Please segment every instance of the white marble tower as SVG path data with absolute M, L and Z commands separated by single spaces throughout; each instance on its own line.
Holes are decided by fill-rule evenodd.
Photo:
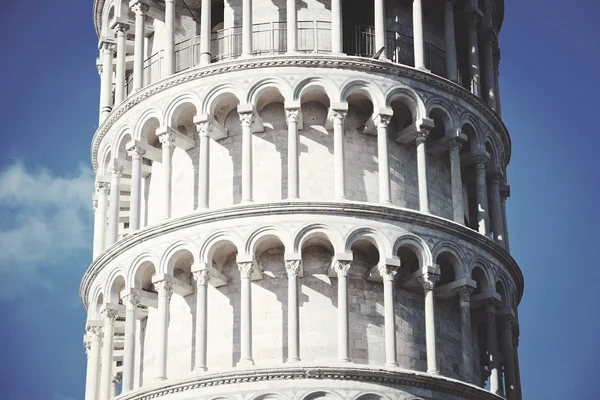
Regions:
M 518 353 L 518 306 L 525 288 L 521 270 L 510 254 L 505 205 L 510 192 L 505 172 L 511 156 L 511 140 L 501 118 L 498 78 L 499 56 L 498 34 L 505 14 L 502 0 L 94 0 L 94 14 L 100 52 L 97 64 L 101 78 L 99 126 L 92 139 L 91 156 L 96 175 L 94 253 L 81 285 L 81 297 L 88 314 L 84 340 L 88 356 L 85 399 L 268 400 L 521 399 Z

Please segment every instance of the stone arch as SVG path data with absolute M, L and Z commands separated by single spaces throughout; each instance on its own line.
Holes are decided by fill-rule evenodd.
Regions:
M 159 272 L 168 275 L 173 275 L 175 264 L 179 261 L 180 257 L 185 256 L 191 257 L 191 264 L 196 263 L 196 258 L 195 254 L 197 254 L 196 246 L 189 240 L 179 240 L 168 247 L 164 252 L 160 262 Z
M 393 256 L 389 242 L 385 236 L 372 228 L 364 227 L 362 228 L 358 228 L 350 232 L 346 237 L 344 241 L 344 251 L 347 252 L 351 251 L 352 246 L 355 241 L 362 238 L 372 243 L 377 249 L 381 259 L 389 258 Z
M 200 261 L 210 266 L 215 252 L 224 245 L 229 245 L 235 248 L 235 251 L 239 253 L 240 249 L 243 249 L 243 240 L 239 236 L 226 231 L 219 231 L 210 235 L 204 242 L 199 251 L 199 257 Z
M 405 234 L 396 239 L 392 250 L 394 255 L 398 255 L 402 266 L 402 259 L 399 254 L 401 249 L 405 248 L 414 253 L 418 260 L 420 271 L 427 267 L 433 265 L 433 261 L 430 249 L 424 240 L 420 237 L 409 233 L 410 234 Z
M 327 391 L 316 391 L 310 393 L 302 398 L 302 400 L 319 400 L 323 399 L 324 400 L 341 400 L 341 397 L 331 392 Z
M 293 249 L 294 253 L 299 253 L 308 240 L 316 238 L 326 239 L 329 243 L 334 254 L 342 249 L 342 245 L 343 241 L 340 234 L 329 226 L 318 223 L 313 223 L 300 228 L 294 236 L 294 242 Z
M 155 132 L 150 132 L 151 129 L 155 129 L 163 125 L 163 121 L 161 112 L 155 108 L 151 108 L 144 111 L 137 120 L 134 126 L 135 126 L 133 134 L 134 139 L 143 142 L 150 143 L 148 140 L 148 135 L 151 133 L 155 136 Z
M 473 114 L 469 112 L 465 112 L 460 116 L 459 121 L 459 126 L 463 134 L 465 134 L 467 137 L 468 144 L 463 146 L 461 150 L 463 152 L 467 152 L 471 151 L 474 152 L 480 150 L 481 146 L 481 141 L 479 136 L 480 126 L 477 117 Z
M 337 86 L 333 81 L 327 78 L 319 77 L 308 77 L 298 82 L 293 90 L 293 101 L 297 100 L 302 102 L 317 101 L 328 108 L 333 100 L 340 98 Z M 324 95 L 327 99 L 325 100 L 322 95 Z
M 282 396 L 284 395 L 273 393 L 265 393 L 267 394 L 262 394 L 254 397 L 252 400 L 286 400 L 289 398 L 287 397 Z
M 206 94 L 201 106 L 202 113 L 207 114 L 214 117 L 219 123 L 224 124 L 225 119 L 230 112 L 236 109 L 238 104 L 240 104 L 245 97 L 243 89 L 227 82 L 216 86 Z
M 106 281 L 106 284 L 104 292 L 106 294 L 105 299 L 106 303 L 119 304 L 121 301 L 120 292 L 127 288 L 126 283 L 126 272 L 120 265 L 113 270 Z
M 450 254 L 454 257 L 455 265 L 453 265 L 455 270 L 456 279 L 465 278 L 469 277 L 468 265 L 466 260 L 466 256 L 463 250 L 457 245 L 451 242 L 446 241 L 442 241 L 437 243 L 434 247 L 432 251 L 433 259 L 437 260 L 440 255 L 444 253 Z
M 201 103 L 198 97 L 194 93 L 187 92 L 173 99 L 166 109 L 164 115 L 164 120 L 167 125 L 178 130 L 183 134 L 187 134 L 195 132 L 195 126 L 192 119 L 197 115 Z M 185 126 L 185 130 L 181 128 Z
M 129 272 L 128 281 L 129 288 L 142 289 L 148 290 L 151 285 L 152 276 L 158 272 L 158 267 L 160 264 L 158 257 L 154 254 L 150 252 L 144 252 L 136 257 L 132 262 Z
M 412 120 L 414 124 L 426 117 L 426 109 L 422 97 L 415 91 L 409 87 L 401 86 L 393 86 L 385 93 L 385 106 L 387 107 L 394 108 L 391 103 L 398 101 L 406 105 L 409 109 L 412 115 Z
M 273 102 L 280 102 L 283 98 L 283 102 L 292 100 L 292 89 L 289 84 L 285 80 L 275 77 L 270 77 L 259 80 L 259 81 L 249 88 L 245 103 L 254 105 L 259 114 L 264 107 Z
M 371 393 L 368 393 L 360 395 L 354 400 L 386 400 L 387 398 L 382 396 L 382 395 Z
M 103 8 L 102 17 L 102 22 L 101 37 L 113 37 L 110 33 L 111 26 L 112 24 L 112 20 L 117 16 L 116 11 L 115 0 L 108 0 L 105 4 Z
M 126 147 L 129 142 L 133 140 L 132 132 L 131 128 L 126 125 L 121 127 L 117 134 L 115 142 L 114 153 L 114 158 L 125 160 L 128 156 Z
M 254 255 L 262 242 L 275 238 L 282 243 L 285 249 L 289 249 L 292 247 L 290 235 L 283 228 L 272 225 L 270 226 L 264 226 L 257 229 L 249 235 L 245 243 L 244 249 L 245 255 Z
M 437 127 L 437 118 L 438 114 L 444 125 L 444 136 L 449 137 L 456 136 L 458 130 L 456 113 L 450 103 L 443 99 L 438 97 L 433 97 L 427 101 L 427 115 L 435 122 Z
M 88 300 L 88 320 L 97 320 L 101 319 L 100 308 L 104 301 L 103 289 L 100 285 L 96 285 L 90 292 L 91 294 Z
M 495 139 L 495 135 L 490 131 L 488 131 L 485 136 L 484 144 L 486 152 L 490 153 L 490 165 L 487 170 L 501 172 L 502 170 L 502 163 L 500 151 L 501 147 Z
M 343 83 L 341 87 L 339 102 L 348 102 L 348 97 L 355 93 L 359 93 L 370 99 L 369 100 L 372 102 L 374 110 L 384 106 L 385 101 L 383 97 L 381 88 L 372 82 L 360 79 L 350 79 Z
M 97 176 L 102 176 L 108 174 L 108 169 L 111 163 L 112 155 L 113 154 L 111 143 L 106 137 L 102 144 L 98 153 L 99 157 L 98 158 Z
M 490 269 L 488 263 L 484 260 L 480 258 L 476 258 L 476 259 L 472 261 L 469 270 L 471 279 L 477 283 L 477 287 L 474 293 L 480 293 L 484 291 L 492 289 L 492 280 L 489 273 Z
M 501 295 L 501 303 L 503 307 L 510 307 L 511 305 L 510 298 L 510 294 L 509 296 L 511 286 L 508 283 L 507 277 L 501 271 L 495 279 L 495 289 L 497 293 Z

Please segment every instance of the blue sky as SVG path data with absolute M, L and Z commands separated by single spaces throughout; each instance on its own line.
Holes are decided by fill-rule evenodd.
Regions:
M 85 354 L 82 344 L 85 316 L 78 295 L 79 281 L 91 256 L 92 223 L 91 200 L 93 176 L 89 166 L 89 143 L 97 125 L 99 80 L 95 65 L 97 43 L 92 20 L 92 0 L 61 0 L 57 2 L 35 0 L 6 2 L 0 14 L 1 60 L 0 106 L 2 145 L 0 149 L 0 314 L 2 318 L 0 341 L 5 347 L 0 365 L 0 398 L 8 400 L 73 400 L 83 398 L 85 379 Z M 596 381 L 600 368 L 600 316 L 596 285 L 600 282 L 600 267 L 594 253 L 600 217 L 597 206 L 600 184 L 598 163 L 599 133 L 593 118 L 600 109 L 598 71 L 600 63 L 600 5 L 595 0 L 506 0 L 506 19 L 501 36 L 501 92 L 504 118 L 513 138 L 513 155 L 508 174 L 513 193 L 507 204 L 512 252 L 524 271 L 527 289 L 520 307 L 521 332 L 520 360 L 525 399 L 598 399 Z

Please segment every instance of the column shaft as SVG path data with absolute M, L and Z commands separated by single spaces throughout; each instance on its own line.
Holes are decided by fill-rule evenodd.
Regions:
M 337 298 L 338 306 L 338 362 L 350 362 L 349 353 L 349 335 L 348 300 L 347 277 L 347 273 L 350 267 L 351 263 L 350 261 L 334 261 L 334 268 L 337 274 L 338 282 Z
M 331 0 L 331 25 L 332 47 L 332 54 L 339 54 L 343 52 L 342 17 L 342 0 Z
M 113 105 L 112 90 L 113 68 L 113 55 L 112 44 L 108 42 L 103 42 L 101 47 L 102 51 L 102 63 L 101 86 L 100 105 L 101 113 L 99 122 L 102 123 L 110 113 L 112 110 Z
M 128 294 L 124 300 L 126 306 L 124 347 L 123 368 L 122 393 L 126 393 L 134 388 L 135 364 L 135 347 L 136 325 L 136 311 L 140 300 L 138 295 Z
M 504 242 L 504 246 L 507 251 L 510 252 L 510 247 L 508 231 L 507 223 L 506 210 L 506 197 L 501 197 L 502 221 L 503 220 Z
M 454 6 L 455 0 L 446 0 L 445 5 L 444 17 L 446 57 L 446 75 L 448 79 L 454 82 L 458 81 L 457 59 L 457 55 L 455 35 L 454 12 Z
M 346 113 L 344 112 L 334 111 L 332 116 L 333 118 L 334 152 L 334 163 L 335 185 L 335 196 L 336 200 L 342 200 L 346 199 L 345 188 L 345 176 L 344 153 L 344 121 Z
M 481 98 L 479 56 L 477 27 L 479 19 L 477 15 L 474 14 L 469 16 L 467 20 L 468 32 L 468 51 L 470 71 L 470 84 L 471 92 Z
M 493 46 L 493 38 L 489 32 L 485 38 L 483 49 L 483 55 L 484 73 L 483 73 L 485 80 L 485 96 L 484 100 L 486 100 L 490 108 L 496 110 L 495 82 L 494 73 Z
M 496 330 L 496 322 L 495 305 L 486 306 L 487 330 L 488 353 L 489 357 L 490 381 L 490 392 L 496 394 L 500 394 L 500 381 L 498 357 L 498 350 Z
M 145 18 L 148 6 L 139 2 L 138 2 L 132 8 L 135 13 L 135 32 L 134 55 L 133 84 L 133 90 L 136 91 L 143 87 L 143 78 L 144 46 L 145 22 Z
M 245 366 L 254 365 L 254 362 L 252 358 L 252 313 L 251 290 L 251 274 L 253 267 L 253 262 L 245 262 L 243 263 L 238 263 L 238 268 L 240 272 L 241 280 L 241 287 L 240 324 L 240 359 L 239 364 Z
M 87 367 L 88 366 L 86 386 L 86 391 L 85 400 L 97 400 L 99 392 L 98 381 L 100 377 L 101 360 L 100 355 L 100 349 L 101 345 L 100 341 L 102 336 L 102 331 L 100 327 L 94 327 L 89 330 L 90 338 L 90 347 Z
M 461 339 L 463 371 L 463 379 L 471 384 L 475 382 L 473 367 L 473 345 L 471 321 L 471 310 L 470 297 L 472 292 L 472 288 L 468 286 L 462 286 L 457 291 L 459 296 L 461 319 Z
M 157 341 L 158 349 L 157 347 L 156 361 L 157 359 L 155 380 L 163 380 L 167 379 L 167 363 L 168 335 L 169 315 L 170 299 L 172 292 L 172 283 L 168 281 L 161 281 L 154 284 L 158 294 L 158 318 Z
M 242 0 L 243 9 L 242 10 L 242 56 L 251 56 L 253 53 L 253 40 L 252 36 L 253 32 L 252 19 L 252 0 Z
M 378 115 L 375 120 L 377 128 L 378 152 L 378 164 L 379 186 L 379 202 L 382 204 L 391 204 L 390 185 L 389 157 L 388 144 L 388 126 L 391 119 L 391 116 Z
M 495 89 L 496 107 L 495 109 L 498 115 L 502 117 L 501 104 L 500 95 L 499 74 L 500 76 L 499 70 L 500 56 L 498 51 L 494 56 L 494 85 Z
M 249 203 L 253 202 L 253 169 L 252 128 L 252 124 L 254 120 L 254 113 L 241 113 L 240 117 L 242 128 L 242 203 Z
M 132 159 L 131 191 L 131 195 L 129 229 L 131 233 L 132 233 L 140 229 L 141 209 L 141 191 L 142 177 L 141 173 L 142 163 L 142 156 L 145 154 L 145 150 L 137 146 L 136 146 L 128 151 L 128 153 Z
M 439 278 L 439 275 L 428 273 L 426 273 L 419 277 L 419 279 L 424 288 L 425 304 L 425 317 L 426 339 L 427 361 L 427 372 L 431 374 L 438 374 L 436 346 L 435 314 L 434 297 L 434 292 L 435 284 Z
M 207 361 L 207 286 L 209 279 L 209 274 L 207 270 L 201 270 L 193 273 L 193 276 L 196 283 L 196 314 L 195 363 L 194 370 L 204 371 L 208 368 L 206 367 Z
M 298 279 L 301 260 L 287 260 L 285 261 L 288 280 L 288 356 L 287 363 L 300 361 L 299 350 L 299 324 Z
M 111 169 L 111 183 L 109 209 L 108 230 L 107 247 L 115 243 L 118 239 L 119 222 L 120 204 L 120 180 L 123 169 L 123 167 L 118 165 L 113 165 Z
M 374 0 L 375 38 L 375 47 L 374 51 L 377 52 L 382 48 L 386 47 L 386 23 L 385 4 L 385 0 Z M 387 53 L 385 50 L 379 57 L 381 59 L 387 59 Z
M 482 235 L 489 236 L 488 195 L 487 194 L 486 171 L 486 167 L 489 160 L 486 155 L 477 155 L 475 159 L 476 184 L 477 194 L 477 204 L 478 226 L 478 230 Z
M 393 267 L 387 265 L 383 265 L 378 268 L 383 279 L 384 305 L 385 352 L 386 356 L 386 367 L 397 367 L 396 340 L 395 313 L 394 288 L 394 278 L 397 272 Z
M 420 211 L 423 213 L 429 213 L 428 191 L 427 176 L 427 166 L 426 143 L 427 133 L 419 132 L 416 139 L 417 161 L 418 188 L 419 192 L 419 197 Z
M 165 49 L 164 68 L 165 68 L 163 76 L 168 77 L 176 72 L 175 67 L 175 0 L 165 0 Z
M 502 322 L 501 340 L 502 352 L 504 360 L 505 382 L 506 398 L 509 400 L 518 400 L 518 396 L 516 376 L 515 366 L 513 341 L 512 338 L 513 334 L 512 330 L 513 320 L 512 318 L 507 318 Z
M 201 18 L 200 27 L 201 31 L 200 36 L 200 65 L 206 65 L 210 64 L 211 60 L 211 33 L 212 29 L 211 24 L 211 0 L 202 0 L 201 7 Z
M 498 173 L 493 173 L 489 182 L 489 190 L 491 198 L 491 205 L 492 209 L 491 220 L 493 224 L 492 229 L 494 236 L 494 240 L 499 244 L 504 247 L 504 239 L 503 218 L 501 202 L 500 197 L 499 180 L 500 178 Z
M 116 79 L 115 92 L 115 106 L 119 105 L 126 97 L 125 77 L 126 71 L 126 33 L 129 28 L 128 24 L 118 23 L 116 27 L 117 47 Z
M 288 109 L 286 112 L 286 116 L 288 127 L 288 199 L 299 199 L 299 188 L 298 145 L 298 121 L 300 110 L 298 109 Z
M 199 162 L 199 176 L 198 209 L 209 209 L 209 186 L 210 164 L 210 138 L 209 133 L 211 129 L 210 123 L 207 123 L 199 132 L 200 145 L 199 154 L 200 159 Z
M 287 29 L 287 53 L 293 53 L 297 51 L 297 19 L 296 0 L 287 0 L 286 7 Z
M 172 158 L 174 146 L 174 133 L 168 131 L 159 135 L 159 138 L 162 145 L 162 174 L 161 178 L 162 184 L 162 198 L 163 202 L 162 207 L 162 218 L 167 219 L 171 217 L 172 184 Z
M 97 205 L 95 210 L 94 227 L 94 238 L 93 257 L 94 259 L 104 251 L 106 244 L 107 218 L 107 194 L 109 190 L 109 184 L 101 182 L 96 183 Z
M 450 145 L 449 149 L 449 153 L 451 172 L 452 201 L 453 203 L 453 218 L 455 222 L 464 225 L 464 213 L 463 194 L 460 158 L 460 149 L 462 146 L 462 142 L 455 138 Z
M 102 348 L 102 362 L 99 395 L 99 400 L 109 400 L 112 393 L 113 365 L 114 331 L 114 321 L 117 314 L 116 310 L 106 309 L 104 313 L 104 323 L 103 332 L 104 334 Z
M 424 38 L 423 31 L 422 4 L 422 0 L 413 0 L 413 26 L 414 48 L 414 58 L 415 68 L 426 70 L 425 61 Z

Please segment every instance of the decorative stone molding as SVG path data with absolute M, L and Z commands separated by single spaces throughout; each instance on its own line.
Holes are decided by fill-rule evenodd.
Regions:
M 392 117 L 391 115 L 379 114 L 377 114 L 374 119 L 374 123 L 377 128 L 386 128 L 388 127 Z
M 107 195 L 110 191 L 110 183 L 106 182 L 96 182 L 96 193 L 99 194 Z
M 288 278 L 298 277 L 299 275 L 301 264 L 301 260 L 286 260 L 285 263 L 285 267 Z
M 470 286 L 465 285 L 456 289 L 456 292 L 459 298 L 461 305 L 464 303 L 470 303 L 470 299 L 473 292 L 474 292 L 474 288 Z
M 298 108 L 294 109 L 287 109 L 285 110 L 286 118 L 286 123 L 295 122 L 297 123 L 299 119 L 300 114 L 300 110 L 301 109 Z
M 156 291 L 160 294 L 161 292 L 166 293 L 167 297 L 171 298 L 173 291 L 173 283 L 167 280 L 161 280 L 163 281 L 154 282 L 154 286 Z
M 239 115 L 242 127 L 251 127 L 253 122 L 255 118 L 255 116 L 253 112 L 248 112 L 246 113 L 240 113 Z
M 417 280 L 423 285 L 424 290 L 434 290 L 435 288 L 436 282 L 440 279 L 440 275 L 429 272 L 425 272 L 424 274 L 418 277 L 417 276 Z
M 393 281 L 395 277 L 397 274 L 397 267 L 394 265 L 387 264 L 383 264 L 378 266 L 378 271 L 384 281 Z
M 123 302 L 126 306 L 126 307 L 134 309 L 140 304 L 140 296 L 137 294 L 131 293 L 124 296 L 123 297 Z
M 239 262 L 238 265 L 238 269 L 240 272 L 242 278 L 251 278 L 253 267 L 253 262 Z
M 193 278 L 196 283 L 197 286 L 206 286 L 208 283 L 210 279 L 210 275 L 208 271 L 209 270 L 203 269 L 205 270 L 193 271 L 192 274 Z
M 140 158 L 144 156 L 146 154 L 146 150 L 142 147 L 138 145 L 134 145 L 134 146 L 128 149 L 127 152 L 128 156 L 132 157 L 132 159 Z

